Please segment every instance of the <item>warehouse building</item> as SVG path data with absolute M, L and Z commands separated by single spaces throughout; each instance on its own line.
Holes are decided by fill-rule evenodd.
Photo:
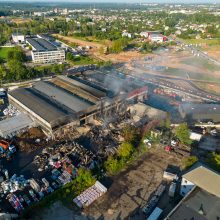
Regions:
M 190 122 L 209 122 L 220 123 L 220 105 L 218 104 L 196 104 L 186 103 L 188 104 L 183 104 L 179 106 L 179 111 L 182 118 L 186 119 Z
M 65 61 L 65 51 L 62 49 L 57 47 L 50 42 L 45 39 L 41 38 L 27 38 L 26 42 L 32 47 L 31 56 L 32 54 L 32 59 L 34 63 L 54 63 L 61 62 Z
M 182 220 L 186 219 L 193 220 L 191 219 L 200 220 L 220 219 L 220 190 L 219 186 L 220 182 L 220 173 L 212 170 L 208 167 L 200 163 L 196 163 L 189 171 L 182 176 L 181 186 L 180 193 L 183 197 L 183 198 L 179 203 L 168 215 L 165 219 L 168 220 Z
M 59 76 L 50 80 L 37 82 L 30 87 L 20 88 L 10 91 L 8 95 L 10 103 L 21 111 L 26 113 L 39 125 L 44 129 L 44 131 L 51 135 L 59 128 L 71 123 L 73 126 L 77 126 L 91 122 L 97 118 L 107 118 L 120 112 L 124 113 L 127 109 L 127 102 L 137 98 L 137 97 L 142 98 L 146 95 L 147 91 L 146 87 L 139 88 L 131 82 L 131 85 L 121 89 L 121 92 L 116 93 L 110 90 L 111 87 L 105 88 L 104 84 L 99 83 L 94 81 L 91 83 L 91 79 L 84 74 L 84 79 L 77 76 Z

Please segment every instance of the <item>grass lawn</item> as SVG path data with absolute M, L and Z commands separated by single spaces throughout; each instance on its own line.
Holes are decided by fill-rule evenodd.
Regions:
M 187 39 L 183 40 L 185 43 L 190 44 L 206 44 L 211 46 L 212 45 L 219 45 L 220 43 L 220 39 Z
M 86 56 L 78 56 L 80 57 L 75 57 L 74 60 L 70 60 L 68 61 L 72 64 L 70 65 L 76 66 L 80 65 L 84 65 L 97 64 L 98 62 L 98 61 L 90 57 Z
M 6 60 L 8 52 L 11 51 L 15 50 L 15 48 L 13 47 L 0 47 L 0 59 L 5 60 Z

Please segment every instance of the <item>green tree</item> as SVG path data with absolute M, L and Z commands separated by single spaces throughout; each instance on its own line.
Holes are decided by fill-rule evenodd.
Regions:
M 7 74 L 7 72 L 3 65 L 0 65 L 0 80 L 4 80 Z
M 120 168 L 119 163 L 117 159 L 112 157 L 110 157 L 105 161 L 104 166 L 107 172 L 108 173 L 110 174 L 114 174 L 118 172 Z
M 214 169 L 220 172 L 220 154 L 216 153 L 212 153 L 211 152 L 210 157 L 207 161 L 210 166 Z
M 184 168 L 184 169 L 188 169 L 194 165 L 198 160 L 197 156 L 190 156 L 188 157 L 183 160 Z
M 122 131 L 122 135 L 124 138 L 126 143 L 127 142 L 132 143 L 136 142 L 139 138 L 139 132 L 137 128 L 130 126 L 126 126 Z
M 190 132 L 186 123 L 183 123 L 179 125 L 175 130 L 175 134 L 180 141 L 181 143 L 185 144 L 190 145 L 192 142 L 189 137 L 190 137 Z
M 7 61 L 15 60 L 17 61 L 24 62 L 26 57 L 25 56 L 25 55 L 21 49 L 19 48 L 15 48 L 17 49 L 8 52 L 7 57 Z
M 77 184 L 78 185 L 84 189 L 89 186 L 93 185 L 95 183 L 95 179 L 92 175 L 91 171 L 85 168 L 79 168 L 77 177 L 76 177 L 75 181 Z
M 118 149 L 118 155 L 119 157 L 128 158 L 131 154 L 133 152 L 133 148 L 132 144 L 128 143 L 129 142 L 125 142 L 121 144 Z

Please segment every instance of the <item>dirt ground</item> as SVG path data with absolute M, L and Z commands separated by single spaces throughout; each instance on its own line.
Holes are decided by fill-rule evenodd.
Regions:
M 209 45 L 211 46 L 206 45 L 204 46 L 202 46 L 202 50 L 206 52 L 207 52 L 207 54 L 215 59 L 220 61 L 220 45 Z
M 107 185 L 110 183 L 110 187 L 107 193 L 87 208 L 80 214 L 70 210 L 71 209 L 63 209 L 62 212 L 63 219 L 67 219 L 71 216 L 73 216 L 77 219 L 94 219 L 105 219 L 109 220 L 118 219 L 136 219 L 138 220 L 145 219 L 139 208 L 143 206 L 162 181 L 163 180 L 162 176 L 164 170 L 169 169 L 169 171 L 178 171 L 181 163 L 181 159 L 172 154 L 169 154 L 160 149 L 152 149 L 127 169 L 104 184 Z M 40 219 L 59 219 L 53 216 L 60 216 L 57 211 L 61 209 L 55 205 L 41 215 Z M 166 214 L 173 208 L 174 204 L 168 202 L 169 200 L 168 196 L 166 193 L 160 202 L 158 206 L 163 209 Z M 57 206 L 62 206 L 61 204 Z M 175 164 L 175 166 L 171 165 Z
M 209 83 L 204 83 L 199 82 L 195 83 L 198 87 L 208 92 L 219 95 L 220 93 L 220 82 L 219 84 Z
M 90 46 L 93 48 L 90 50 L 90 54 L 96 58 L 107 61 L 112 61 L 113 63 L 128 62 L 139 57 L 140 57 L 144 56 L 136 51 L 132 51 L 122 52 L 118 54 L 107 54 L 109 55 L 101 54 L 100 52 L 100 48 L 106 47 L 107 45 L 95 42 L 92 42 L 86 41 L 72 37 L 63 36 L 58 34 L 57 34 L 53 36 L 55 36 L 63 39 L 71 43 L 75 43 L 81 46 Z
M 18 136 L 17 138 L 17 142 L 20 150 L 23 151 L 30 152 L 36 149 L 37 149 L 39 144 L 43 144 L 40 142 L 45 139 L 46 136 L 45 135 L 41 129 L 39 128 L 33 127 L 35 128 L 31 128 L 27 131 L 26 131 Z M 38 141 L 36 143 L 36 141 L 38 138 Z M 38 142 L 39 140 L 39 143 L 37 143 Z
M 27 23 L 33 20 L 29 18 L 15 18 L 11 20 L 13 22 L 17 24 L 20 24 Z

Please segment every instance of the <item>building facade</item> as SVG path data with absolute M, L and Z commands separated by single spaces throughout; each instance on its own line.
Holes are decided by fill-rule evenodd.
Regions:
M 63 50 L 55 50 L 53 51 L 32 51 L 32 59 L 34 63 L 51 63 L 64 62 L 65 60 L 65 51 Z
M 56 46 L 49 41 L 45 39 L 41 38 L 37 37 L 39 38 L 29 38 L 25 41 L 31 46 L 32 52 L 31 50 L 32 59 L 34 63 L 53 63 L 64 62 L 65 60 L 65 50 Z

